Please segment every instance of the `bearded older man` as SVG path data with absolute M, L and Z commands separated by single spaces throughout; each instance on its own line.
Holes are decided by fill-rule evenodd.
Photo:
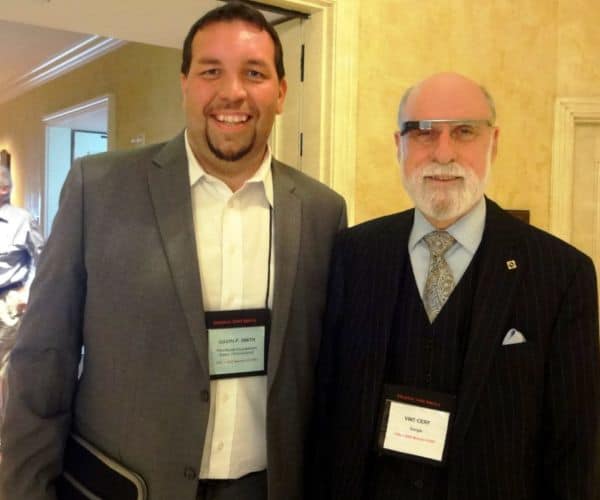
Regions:
M 592 261 L 573 247 L 544 232 L 517 220 L 483 195 L 492 162 L 495 158 L 499 134 L 492 97 L 480 85 L 456 73 L 435 74 L 407 91 L 399 108 L 399 130 L 395 136 L 404 185 L 417 208 L 361 224 L 342 233 L 336 248 L 327 319 L 319 365 L 317 405 L 313 437 L 314 458 L 310 478 L 311 498 L 353 500 L 412 499 L 492 500 L 509 499 L 592 499 L 598 490 L 600 366 L 596 280 Z

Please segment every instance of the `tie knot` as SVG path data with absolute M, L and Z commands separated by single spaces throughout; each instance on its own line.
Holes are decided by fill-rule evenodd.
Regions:
M 428 246 L 431 255 L 438 257 L 444 255 L 447 250 L 452 246 L 455 240 L 448 232 L 444 231 L 433 231 L 424 236 L 425 241 Z

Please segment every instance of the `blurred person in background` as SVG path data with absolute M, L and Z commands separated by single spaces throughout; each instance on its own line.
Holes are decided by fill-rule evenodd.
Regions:
M 29 293 L 29 286 L 35 273 L 35 267 L 43 245 L 43 237 L 34 218 L 27 210 L 10 205 L 10 197 L 12 189 L 12 180 L 9 167 L 5 165 L 0 165 L 0 420 L 2 416 L 6 395 L 4 376 L 8 356 L 16 340 L 19 321 L 25 309 Z
M 14 341 L 16 326 L 28 300 L 29 286 L 35 273 L 35 268 L 44 243 L 43 237 L 33 216 L 25 209 L 13 206 L 10 202 L 12 183 L 10 169 L 5 165 L 0 165 L 0 363 Z

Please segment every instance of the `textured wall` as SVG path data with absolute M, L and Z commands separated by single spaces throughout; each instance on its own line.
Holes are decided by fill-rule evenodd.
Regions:
M 541 227 L 548 227 L 554 102 L 556 97 L 600 96 L 600 11 L 597 0 L 500 0 L 475 4 L 466 0 L 413 2 L 409 0 L 365 0 L 360 3 L 357 155 L 356 172 L 356 218 L 358 222 L 412 206 L 400 184 L 393 140 L 397 102 L 407 87 L 434 72 L 451 70 L 466 74 L 486 85 L 496 98 L 500 131 L 499 153 L 487 193 L 507 208 L 530 209 L 532 222 Z M 44 135 L 41 116 L 109 92 L 117 94 L 117 148 L 129 147 L 129 137 L 143 131 L 148 143 L 166 139 L 183 126 L 178 81 L 179 52 L 175 50 L 132 44 L 0 107 L 0 149 L 7 148 L 13 155 L 14 201 L 37 212 L 43 187 Z
M 414 2 L 407 0 L 378 0 L 371 2 L 362 2 L 360 31 L 356 214 L 358 222 L 409 207 L 411 203 L 403 191 L 399 178 L 392 133 L 395 129 L 396 108 L 401 95 L 408 86 L 433 73 L 441 71 L 458 71 L 484 84 L 496 99 L 500 131 L 499 154 L 494 166 L 488 194 L 507 208 L 531 210 L 531 222 L 547 228 L 549 212 L 549 195 L 554 105 L 556 96 L 600 95 L 600 29 L 600 11 L 596 0 L 535 0 L 482 2 L 475 4 L 467 0 Z
M 64 76 L 54 80 L 0 106 L 0 149 L 5 148 L 11 152 L 14 187 L 12 198 L 13 203 L 27 208 L 37 215 L 41 215 L 41 199 L 44 183 L 43 171 L 45 160 L 45 129 L 42 118 L 46 115 L 108 93 L 113 93 L 116 103 L 116 146 L 120 149 L 131 147 L 129 138 L 141 132 L 145 132 L 146 144 L 169 138 L 183 127 L 183 118 L 178 80 L 180 59 L 179 50 L 132 43 L 114 51 Z
M 577 97 L 600 96 L 600 5 L 597 0 L 560 0 L 558 11 L 558 53 L 557 90 L 559 98 L 570 96 Z

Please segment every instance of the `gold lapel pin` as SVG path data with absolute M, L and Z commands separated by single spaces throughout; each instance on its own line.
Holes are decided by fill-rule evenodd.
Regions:
M 517 268 L 517 264 L 515 260 L 508 260 L 507 262 L 506 260 L 506 265 L 509 270 L 513 270 Z

